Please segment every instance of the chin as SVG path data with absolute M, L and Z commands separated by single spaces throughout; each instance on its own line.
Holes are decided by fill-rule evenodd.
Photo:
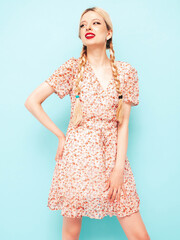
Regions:
M 89 43 L 85 43 L 83 44 L 87 47 L 96 46 L 101 46 L 105 43 L 103 42 L 93 42 Z

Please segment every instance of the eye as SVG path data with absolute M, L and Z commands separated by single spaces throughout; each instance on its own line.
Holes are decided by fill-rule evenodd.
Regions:
M 97 23 L 98 24 L 102 24 L 99 22 L 94 22 L 93 24 Z M 80 27 L 81 28 L 85 25 L 83 24 L 81 24 Z
M 100 22 L 93 22 L 96 23 L 100 24 Z

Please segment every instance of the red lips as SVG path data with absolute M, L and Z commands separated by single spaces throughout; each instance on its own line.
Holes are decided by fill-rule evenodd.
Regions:
M 89 32 L 85 34 L 85 38 L 87 35 L 91 35 L 95 36 L 96 35 L 90 32 Z
M 89 39 L 90 38 L 92 38 L 96 35 L 90 32 L 89 32 L 85 34 L 85 37 Z

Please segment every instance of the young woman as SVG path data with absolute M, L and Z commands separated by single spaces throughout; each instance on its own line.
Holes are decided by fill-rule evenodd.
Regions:
M 25 106 L 40 122 L 58 137 L 59 143 L 55 160 L 56 164 L 48 200 L 48 207 L 52 210 L 60 210 L 63 217 L 63 224 L 62 235 L 63 239 L 78 239 L 80 234 L 82 219 L 83 216 L 97 219 L 101 219 L 107 215 L 111 216 L 115 215 L 120 223 L 128 239 L 136 240 L 143 240 L 150 239 L 140 214 L 139 210 L 140 200 L 137 192 L 134 178 L 127 155 L 128 139 L 128 126 L 131 107 L 139 104 L 139 88 L 138 77 L 136 69 L 127 62 L 119 61 L 115 61 L 112 39 L 113 31 L 112 23 L 107 12 L 100 8 L 94 7 L 85 10 L 81 15 L 79 29 L 79 37 L 82 41 L 83 45 L 81 56 L 77 59 L 73 57 L 68 60 L 63 64 L 30 95 L 26 101 Z M 42 108 L 41 103 L 54 92 L 61 98 L 69 94 L 71 98 L 71 116 L 66 136 L 63 133 L 51 120 Z M 110 49 L 110 60 L 106 54 L 106 49 Z

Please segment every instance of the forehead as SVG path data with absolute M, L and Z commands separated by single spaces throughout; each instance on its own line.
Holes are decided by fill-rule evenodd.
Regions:
M 86 22 L 91 21 L 96 19 L 97 20 L 103 21 L 103 18 L 97 13 L 93 11 L 89 11 L 83 15 L 81 19 L 81 22 L 88 21 Z

